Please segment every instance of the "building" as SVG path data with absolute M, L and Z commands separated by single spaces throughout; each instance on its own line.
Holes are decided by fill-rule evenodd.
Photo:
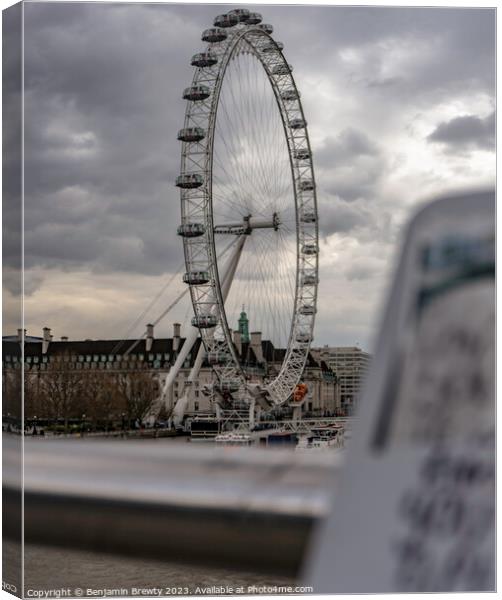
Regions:
M 311 352 L 317 360 L 325 363 L 334 374 L 338 382 L 340 398 L 340 406 L 341 410 L 344 414 L 351 415 L 356 407 L 364 382 L 371 358 L 370 354 L 355 346 L 348 346 L 332 347 L 327 345 L 320 348 L 312 349 Z
M 159 398 L 167 376 L 185 342 L 178 324 L 174 324 L 173 336 L 169 338 L 155 339 L 152 325 L 147 326 L 147 338 L 139 340 L 93 340 L 71 341 L 65 338 L 55 341 L 49 328 L 44 328 L 42 338 L 25 337 L 24 354 L 25 382 L 25 414 L 27 418 L 68 419 L 87 419 L 95 423 L 142 420 L 149 413 L 159 414 L 161 419 L 169 418 L 178 400 L 184 393 L 188 394 L 186 417 L 215 413 L 212 397 L 206 393 L 208 385 L 214 383 L 214 374 L 209 364 L 204 361 L 198 379 L 189 386 L 185 383 L 197 357 L 201 340 L 196 341 L 166 398 L 161 411 Z M 278 373 L 286 350 L 275 348 L 269 340 L 262 340 L 260 331 L 248 333 L 247 326 L 234 332 L 234 344 L 244 370 L 251 381 L 267 381 Z M 303 410 L 308 415 L 334 415 L 340 410 L 340 396 L 337 380 L 327 363 L 309 354 L 303 380 L 309 389 Z M 21 363 L 21 332 L 3 339 L 3 371 L 4 413 L 15 414 L 19 399 Z

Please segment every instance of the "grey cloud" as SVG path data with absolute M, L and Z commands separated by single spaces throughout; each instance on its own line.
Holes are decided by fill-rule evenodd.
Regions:
M 317 178 L 322 192 L 351 201 L 362 198 L 371 198 L 376 196 L 378 183 L 387 171 L 387 160 L 379 146 L 364 133 L 354 128 L 346 128 L 335 137 L 328 137 L 315 155 L 315 160 L 319 173 Z
M 181 160 L 176 133 L 183 123 L 184 105 L 180 92 L 191 80 L 190 56 L 204 47 L 199 35 L 217 13 L 229 10 L 227 5 L 64 3 L 26 3 L 25 8 L 25 185 L 26 265 L 38 273 L 37 268 L 124 275 L 134 288 L 138 274 L 160 275 L 176 270 L 182 260 L 181 244 L 174 232 L 179 220 L 179 194 L 173 184 Z M 275 28 L 275 37 L 283 42 L 305 102 L 306 115 L 317 142 L 313 145 L 322 235 L 352 238 L 383 247 L 394 241 L 393 208 L 384 185 L 392 171 L 392 126 L 404 113 L 433 111 L 435 106 L 469 94 L 494 98 L 494 11 L 488 10 L 254 5 Z M 353 282 L 364 276 L 361 265 L 344 275 Z M 3 235 L 13 255 L 19 240 Z M 327 89 L 330 96 L 323 113 L 317 107 Z M 381 142 L 377 129 L 389 131 L 389 138 Z M 38 274 L 30 289 L 46 284 Z M 332 314 L 319 318 L 334 327 Z M 17 213 L 13 211 L 9 222 L 16 225 Z M 12 106 L 19 100 L 11 89 Z M 346 59 L 351 53 L 357 58 L 354 64 Z M 346 335 L 347 344 L 353 341 L 352 333 Z M 345 114 L 338 118 L 340 105 Z
M 363 226 L 370 227 L 374 224 L 373 216 L 370 211 L 359 203 L 349 203 L 343 202 L 340 198 L 335 196 L 328 199 L 325 198 L 320 201 L 319 211 L 322 216 L 319 223 L 319 228 L 322 235 L 328 236 L 334 233 L 347 233 Z
M 363 265 L 356 265 L 346 270 L 346 276 L 349 281 L 357 280 L 365 280 L 374 277 L 379 273 L 376 273 L 373 265 L 367 264 Z
M 495 143 L 495 111 L 485 118 L 480 118 L 473 115 L 467 115 L 454 118 L 446 122 L 440 123 L 432 133 L 427 138 L 428 141 L 444 144 L 450 149 L 454 151 L 462 148 L 477 148 L 485 150 L 493 150 Z
M 175 231 L 179 218 L 179 195 L 173 184 L 179 168 L 179 146 L 175 133 L 182 123 L 184 107 L 180 92 L 191 77 L 189 58 L 198 45 L 199 29 L 165 7 L 157 12 L 141 6 L 121 5 L 29 4 L 26 8 L 26 99 L 25 143 L 26 169 L 26 266 L 83 265 L 97 272 L 120 270 L 141 273 L 163 273 L 177 266 L 182 254 Z M 51 222 L 52 231 L 43 225 Z
M 384 101 L 388 107 L 399 107 L 404 100 L 417 106 L 426 106 L 467 90 L 493 94 L 495 78 L 495 11 L 490 9 L 395 7 L 338 7 L 328 10 L 323 7 L 290 7 L 286 11 L 280 7 L 265 9 L 276 24 L 276 33 L 285 44 L 288 55 L 293 54 L 296 72 L 304 77 L 318 72 L 320 83 L 323 77 L 330 76 L 343 86 L 350 85 L 352 97 L 358 93 L 371 94 L 375 102 Z M 356 68 L 342 59 L 345 51 L 355 51 L 359 57 Z M 406 60 L 400 63 L 394 61 L 406 55 Z M 392 75 L 386 72 L 392 64 Z
M 344 164 L 350 162 L 355 158 L 363 156 L 377 156 L 380 152 L 375 143 L 371 141 L 367 135 L 357 129 L 351 128 L 346 128 L 339 133 L 337 137 L 328 136 L 319 150 L 316 151 L 315 157 L 316 165 L 323 167 L 335 167 L 339 164 Z

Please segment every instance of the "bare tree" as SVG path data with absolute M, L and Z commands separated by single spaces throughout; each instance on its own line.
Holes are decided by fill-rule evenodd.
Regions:
M 85 403 L 86 408 L 85 413 L 92 423 L 104 422 L 106 429 L 109 423 L 119 416 L 123 412 L 125 412 L 126 406 L 123 398 L 119 392 L 117 384 L 117 376 L 108 372 L 96 371 L 87 371 L 83 378 L 83 386 L 82 393 Z
M 74 364 L 70 361 L 70 357 L 66 355 L 58 355 L 57 360 L 52 360 L 48 363 L 47 368 L 40 380 L 39 392 L 48 417 L 52 419 L 64 419 L 65 432 L 68 428 L 68 420 L 73 416 L 81 416 L 83 410 L 85 410 L 85 405 L 83 401 L 83 386 L 84 382 L 81 371 L 74 368 Z
M 117 378 L 117 390 L 119 395 L 124 401 L 125 412 L 129 421 L 141 421 L 147 416 L 158 393 L 158 383 L 149 371 L 136 371 L 125 374 L 119 374 Z
M 8 415 L 16 419 L 21 419 L 22 411 L 22 373 L 21 369 L 3 368 L 3 384 L 3 414 Z

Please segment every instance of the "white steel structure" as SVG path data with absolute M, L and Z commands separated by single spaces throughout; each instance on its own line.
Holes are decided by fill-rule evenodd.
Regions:
M 181 143 L 181 172 L 175 183 L 181 190 L 181 223 L 177 232 L 183 239 L 186 270 L 184 281 L 189 285 L 194 312 L 192 323 L 200 332 L 209 362 L 213 367 L 218 381 L 215 392 L 221 408 L 253 406 L 256 400 L 264 408 L 286 403 L 302 375 L 312 339 L 316 309 L 318 274 L 318 226 L 315 181 L 307 126 L 291 67 L 284 58 L 282 44 L 271 37 L 273 26 L 261 23 L 262 17 L 245 9 L 237 9 L 215 18 L 213 27 L 203 32 L 202 39 L 208 46 L 192 57 L 191 63 L 195 68 L 192 84 L 182 92 L 187 102 L 184 125 L 177 135 Z M 240 366 L 229 323 L 236 322 L 243 303 L 250 308 L 254 325 L 277 344 L 287 348 L 281 369 L 273 381 L 252 382 Z M 223 269 L 220 263 L 221 249 L 232 235 L 236 237 L 233 253 Z

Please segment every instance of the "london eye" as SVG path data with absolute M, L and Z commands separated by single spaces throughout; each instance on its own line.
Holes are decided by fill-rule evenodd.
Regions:
M 189 287 L 194 314 L 192 324 L 200 333 L 208 361 L 216 373 L 216 391 L 222 403 L 245 404 L 258 399 L 263 407 L 280 406 L 289 400 L 302 375 L 313 335 L 317 298 L 318 270 L 318 220 L 313 162 L 306 121 L 298 89 L 283 51 L 283 44 L 272 37 L 273 26 L 263 23 L 260 14 L 244 9 L 236 9 L 215 18 L 213 26 L 201 33 L 205 48 L 191 57 L 194 74 L 191 84 L 183 91 L 186 107 L 184 123 L 178 134 L 181 145 L 181 169 L 176 181 L 181 197 L 181 223 L 177 230 L 183 241 L 186 272 L 182 278 Z M 231 326 L 237 319 L 244 303 L 248 309 L 253 326 L 277 346 L 285 349 L 281 366 L 274 376 L 257 384 L 241 365 Z

